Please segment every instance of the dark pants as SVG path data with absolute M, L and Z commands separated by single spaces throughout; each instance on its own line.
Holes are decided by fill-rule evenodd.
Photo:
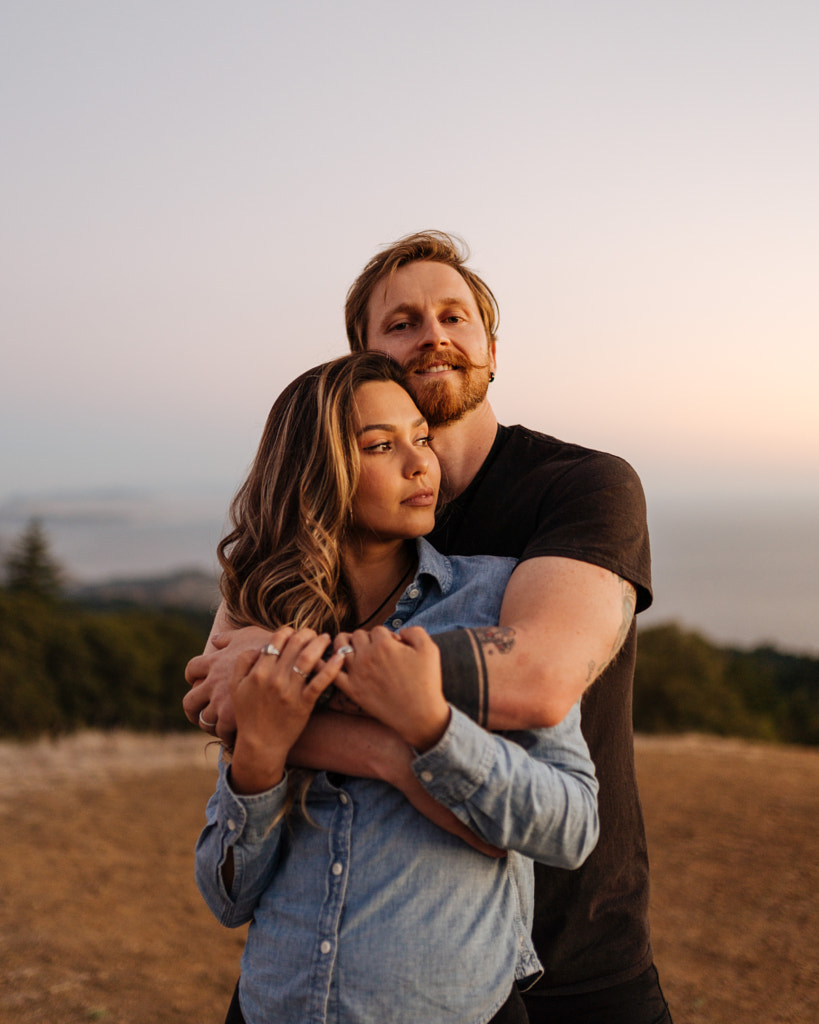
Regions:
M 530 1024 L 672 1024 L 669 1009 L 661 990 L 656 969 L 652 967 L 631 981 L 602 990 L 567 996 L 554 996 L 545 991 L 524 993 L 524 1000 Z
M 488 1024 L 527 1024 L 527 1017 L 522 998 L 514 985 L 510 995 L 505 1003 Z M 239 988 L 238 982 L 224 1024 L 246 1024 L 239 1003 Z

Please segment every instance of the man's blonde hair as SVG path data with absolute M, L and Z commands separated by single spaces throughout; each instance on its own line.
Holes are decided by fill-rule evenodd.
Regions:
M 407 235 L 375 255 L 367 264 L 348 291 L 345 306 L 346 329 L 351 352 L 366 351 L 369 304 L 375 286 L 382 280 L 389 281 L 398 269 L 410 263 L 424 261 L 441 263 L 451 267 L 458 272 L 468 285 L 475 299 L 486 333 L 488 346 L 496 342 L 499 319 L 499 309 L 493 293 L 482 279 L 465 265 L 470 251 L 461 239 L 441 231 L 430 230 Z

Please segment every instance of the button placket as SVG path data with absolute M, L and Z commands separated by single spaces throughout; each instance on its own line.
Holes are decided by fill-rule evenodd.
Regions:
M 345 901 L 348 877 L 346 868 L 350 861 L 351 830 L 354 813 L 353 801 L 347 793 L 338 790 L 336 797 L 337 803 L 332 815 L 327 867 L 329 882 L 317 923 L 316 940 L 311 985 L 315 983 L 316 1006 L 323 1005 L 332 984 L 335 960 L 338 950 L 338 939 Z

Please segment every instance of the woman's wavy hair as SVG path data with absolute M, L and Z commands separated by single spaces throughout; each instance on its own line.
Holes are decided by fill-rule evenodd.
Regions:
M 249 475 L 234 497 L 230 511 L 232 529 L 218 544 L 218 558 L 222 568 L 221 589 L 229 618 L 234 625 L 260 625 L 274 629 L 282 625 L 335 633 L 351 625 L 353 610 L 351 594 L 342 570 L 340 548 L 351 522 L 353 497 L 358 484 L 360 465 L 356 436 L 355 393 L 362 384 L 373 381 L 392 381 L 404 387 L 401 368 L 394 360 L 376 351 L 348 355 L 308 370 L 285 388 L 272 407 Z
M 419 261 L 437 262 L 452 267 L 465 280 L 474 297 L 485 329 L 488 344 L 496 343 L 499 320 L 499 308 L 494 295 L 483 279 L 466 265 L 470 251 L 462 239 L 439 230 L 427 230 L 405 236 L 373 256 L 348 290 L 345 306 L 345 317 L 348 340 L 351 352 L 367 350 L 367 327 L 370 299 L 377 284 L 383 280 L 390 281 L 400 267 Z

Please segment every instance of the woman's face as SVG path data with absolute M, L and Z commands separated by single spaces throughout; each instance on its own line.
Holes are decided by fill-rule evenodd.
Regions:
M 433 527 L 440 480 L 440 465 L 429 445 L 430 438 L 427 423 L 409 395 L 400 385 L 390 380 L 363 383 L 356 392 L 357 417 L 356 428 L 361 467 L 358 487 L 353 500 L 353 522 L 355 531 L 363 538 L 369 536 L 384 540 L 416 538 L 429 532 Z

